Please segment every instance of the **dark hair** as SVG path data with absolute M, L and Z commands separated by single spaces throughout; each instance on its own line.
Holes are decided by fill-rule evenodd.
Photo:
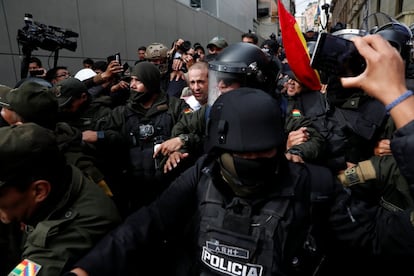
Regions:
M 185 53 L 189 50 L 191 49 L 191 42 L 189 41 L 185 41 L 179 46 L 179 50 L 180 50 L 184 53 Z
M 205 53 L 205 49 L 204 48 L 200 43 L 196 42 L 195 44 L 194 42 L 193 48 L 196 50 L 201 49 L 203 53 Z
M 59 148 L 53 148 L 44 153 L 45 158 L 40 162 L 38 162 L 31 167 L 26 169 L 25 173 L 15 177 L 7 181 L 0 189 L 0 197 L 4 191 L 3 187 L 14 187 L 17 191 L 22 192 L 26 191 L 33 182 L 39 180 L 45 180 L 51 183 L 54 188 L 52 189 L 54 194 L 57 191 L 62 189 L 62 178 L 65 177 L 65 172 L 67 169 L 67 163 L 64 154 L 59 151 Z
M 105 71 L 107 68 L 107 64 L 108 66 L 107 62 L 103 61 L 99 61 L 95 62 L 92 68 L 94 70 L 98 69 L 102 71 Z
M 40 67 L 42 67 L 42 63 L 40 59 L 36 57 L 30 57 L 29 62 L 30 63 L 35 63 Z
M 263 42 L 261 45 L 262 50 L 266 44 L 270 50 L 272 55 L 277 54 L 280 46 L 278 42 L 274 40 L 270 39 L 268 39 L 264 41 Z
M 138 49 L 139 52 L 141 50 L 146 51 L 146 47 L 144 46 L 140 46 Z
M 57 71 L 61 69 L 67 70 L 67 67 L 65 66 L 57 66 L 47 71 L 45 78 L 49 82 L 53 80 L 56 76 Z
M 242 34 L 241 39 L 242 37 L 242 39 L 246 37 L 246 38 L 250 38 L 253 39 L 254 44 L 257 44 L 258 42 L 258 37 L 255 33 L 250 32 Z
M 94 61 L 90 58 L 87 58 L 83 60 L 83 64 L 87 64 L 93 66 L 94 65 Z

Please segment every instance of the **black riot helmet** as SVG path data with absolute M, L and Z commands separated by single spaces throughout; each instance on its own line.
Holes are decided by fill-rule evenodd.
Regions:
M 283 136 L 282 119 L 278 102 L 268 94 L 262 90 L 244 87 L 233 90 L 231 93 L 225 93 L 218 98 L 211 108 L 207 129 L 206 152 L 216 149 L 220 151 L 237 152 L 260 152 L 280 147 L 283 143 Z
M 378 34 L 388 41 L 394 47 L 399 51 L 402 57 L 405 61 L 409 60 L 410 53 L 412 46 L 412 40 L 413 36 L 412 32 L 408 26 L 400 22 L 386 14 L 381 12 L 376 12 L 371 14 L 364 18 L 361 28 L 367 30 L 371 34 Z
M 379 34 L 385 39 L 394 47 L 399 51 L 402 57 L 405 61 L 409 61 L 412 44 L 412 39 L 413 35 L 409 27 L 402 23 L 394 21 L 381 26 L 375 30 L 374 34 Z
M 368 33 L 364 30 L 356 29 L 346 29 L 346 28 L 334 32 L 331 34 L 345 39 L 351 40 L 353 38 L 351 37 L 359 36 L 361 37 L 366 35 Z
M 269 187 L 273 186 L 278 173 L 283 144 L 283 137 L 282 118 L 277 100 L 262 90 L 244 87 L 221 95 L 212 106 L 207 127 L 206 151 L 217 160 L 220 167 L 220 174 L 222 178 L 236 195 L 243 197 L 249 197 L 264 193 Z M 265 155 L 248 158 L 243 153 L 249 156 L 253 153 L 261 153 Z
M 269 93 L 269 84 L 276 81 L 276 75 L 278 72 L 272 68 L 272 64 L 268 55 L 261 50 L 258 46 L 248 43 L 239 42 L 230 45 L 222 50 L 215 59 L 209 62 L 209 89 L 208 104 L 212 105 L 219 95 L 227 91 L 221 87 L 227 87 L 233 84 L 238 84 L 239 87 L 249 87 L 261 89 Z

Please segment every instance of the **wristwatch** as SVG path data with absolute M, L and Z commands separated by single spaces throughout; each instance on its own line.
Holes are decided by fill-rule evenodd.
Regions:
M 104 131 L 97 131 L 97 138 L 100 139 L 104 139 L 105 135 L 104 136 Z
M 303 158 L 303 154 L 301 150 L 292 148 L 290 148 L 290 149 L 285 152 L 287 153 L 291 153 L 289 154 L 297 155 Z
M 178 137 L 180 138 L 184 145 L 186 145 L 188 143 L 189 139 L 189 138 L 188 134 L 180 134 Z

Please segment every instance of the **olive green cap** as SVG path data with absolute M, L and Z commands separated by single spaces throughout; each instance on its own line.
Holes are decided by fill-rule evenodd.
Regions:
M 54 164 L 59 163 L 58 160 L 62 160 L 54 133 L 50 130 L 33 123 L 26 123 L 18 125 L 0 127 L 0 187 L 9 182 L 12 182 L 17 179 L 21 179 L 27 176 L 31 176 L 33 172 L 42 168 L 52 169 L 56 167 Z
M 4 97 L 0 95 L 0 105 L 16 112 L 26 122 L 34 122 L 45 127 L 51 128 L 55 128 L 56 121 L 58 110 L 58 103 L 55 97 L 49 90 L 49 88 L 35 82 L 26 82 L 17 88 L 11 89 L 5 93 Z

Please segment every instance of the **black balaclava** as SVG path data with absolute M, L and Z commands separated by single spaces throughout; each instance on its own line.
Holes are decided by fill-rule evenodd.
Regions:
M 143 83 L 147 90 L 147 92 L 141 92 L 131 91 L 130 100 L 134 103 L 141 103 L 145 102 L 154 94 L 160 92 L 160 72 L 158 68 L 153 64 L 149 62 L 144 61 L 139 63 L 135 65 L 131 72 L 131 76 L 135 76 L 140 81 Z
M 274 183 L 278 173 L 279 161 L 277 157 L 265 158 L 247 159 L 236 157 L 229 153 L 222 153 L 218 159 L 220 166 L 223 179 L 228 183 L 230 187 L 237 196 L 246 197 L 253 196 L 266 190 L 266 185 Z

